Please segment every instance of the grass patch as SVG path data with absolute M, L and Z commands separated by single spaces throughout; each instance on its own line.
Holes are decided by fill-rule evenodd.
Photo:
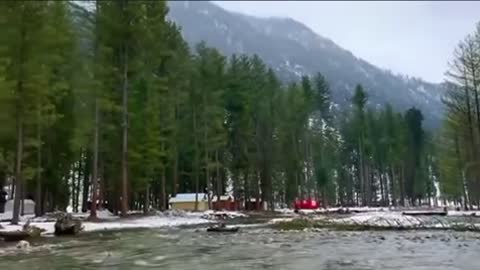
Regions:
M 308 228 L 314 228 L 315 224 L 313 220 L 305 218 L 297 218 L 299 219 L 294 219 L 290 221 L 284 221 L 274 224 L 274 227 L 280 230 L 302 230 Z
M 380 225 L 364 224 L 340 223 L 332 221 L 328 219 L 317 220 L 306 218 L 298 218 L 290 221 L 283 221 L 275 224 L 274 227 L 280 230 L 294 230 L 298 231 L 306 229 L 325 229 L 343 231 L 396 231 L 419 230 L 444 230 L 461 231 L 480 232 L 480 228 L 479 227 L 464 225 L 454 225 L 443 227 L 438 227 L 425 225 L 407 226 L 390 226 Z

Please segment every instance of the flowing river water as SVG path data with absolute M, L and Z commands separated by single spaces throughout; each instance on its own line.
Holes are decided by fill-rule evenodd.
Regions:
M 246 225 L 237 233 L 207 233 L 204 227 L 197 227 L 139 230 L 84 234 L 74 238 L 58 238 L 52 237 L 33 243 L 29 251 L 13 251 L 14 247 L 0 247 L 0 269 L 29 270 L 42 269 L 173 269 L 177 270 L 252 269 L 404 269 L 467 269 L 476 270 L 480 269 L 480 233 L 443 231 L 363 232 L 321 231 L 317 232 L 300 231 L 280 231 L 264 226 L 252 226 Z

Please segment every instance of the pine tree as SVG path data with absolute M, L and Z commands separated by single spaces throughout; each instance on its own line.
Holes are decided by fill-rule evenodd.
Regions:
M 61 51 L 57 53 L 51 53 L 58 46 L 62 46 L 64 37 L 52 37 L 60 27 L 65 26 L 65 5 L 51 2 L 26 2 L 20 3 L 11 2 L 2 4 L 1 8 L 5 18 L 2 21 L 2 30 L 5 28 L 2 53 L 2 59 L 8 63 L 5 70 L 5 81 L 13 93 L 15 104 L 13 115 L 15 114 L 16 136 L 15 188 L 14 207 L 12 223 L 17 225 L 19 218 L 21 201 L 26 188 L 25 178 L 29 168 L 24 168 L 25 146 L 29 147 L 33 141 L 29 131 L 31 126 L 36 122 L 40 124 L 39 120 L 42 116 L 42 111 L 49 113 L 52 109 L 49 101 L 49 94 L 55 95 L 55 91 L 47 92 L 64 87 L 61 81 L 55 81 L 55 74 L 62 71 L 55 69 L 55 65 L 62 56 Z M 41 129 L 37 129 L 37 152 L 41 152 L 39 148 L 41 136 L 40 135 Z M 50 78 L 54 80 L 52 85 Z M 36 179 L 40 184 L 40 178 Z M 57 32 L 61 34 L 66 32 Z

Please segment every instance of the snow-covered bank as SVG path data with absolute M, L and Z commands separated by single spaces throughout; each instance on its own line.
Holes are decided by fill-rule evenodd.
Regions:
M 210 210 L 203 212 L 189 212 L 177 210 L 173 210 L 162 212 L 157 212 L 153 215 L 147 216 L 141 216 L 139 212 L 129 212 L 130 217 L 123 219 L 114 215 L 107 210 L 97 211 L 97 216 L 100 222 L 91 222 L 87 220 L 89 213 L 75 213 L 71 216 L 83 220 L 82 225 L 84 227 L 83 231 L 89 232 L 93 231 L 112 230 L 130 229 L 137 228 L 149 228 L 170 227 L 186 225 L 191 225 L 211 223 L 217 219 L 249 217 L 243 213 L 231 211 L 214 211 Z M 31 215 L 21 216 L 19 225 L 11 225 L 9 221 L 0 222 L 0 231 L 13 231 L 22 230 L 22 226 L 30 219 L 30 224 L 39 228 L 45 230 L 44 234 L 53 234 L 55 221 L 55 213 L 49 213 L 44 216 L 36 218 Z M 11 219 L 11 213 L 2 214 L 3 219 Z
M 383 213 L 395 213 L 395 215 L 401 214 L 402 212 L 415 213 L 442 212 L 445 210 L 442 208 L 421 208 L 391 207 L 328 207 L 330 208 L 308 209 L 303 209 L 299 210 L 295 213 L 294 209 L 286 208 L 280 209 L 276 209 L 275 212 L 285 215 L 294 216 L 297 214 L 303 215 L 340 214 L 346 214 Z M 447 216 L 475 216 L 480 217 L 480 211 L 465 211 L 447 210 Z
M 415 226 L 421 224 L 421 220 L 415 217 L 408 216 L 402 215 L 402 212 L 372 212 L 358 213 L 352 216 L 348 217 L 335 219 L 331 219 L 331 221 L 336 223 L 343 224 L 357 224 L 373 226 Z
M 84 228 L 83 231 L 91 232 L 91 231 L 114 230 L 140 228 L 151 228 L 168 227 L 186 225 L 206 224 L 205 223 L 213 222 L 202 218 L 192 217 L 177 217 L 177 218 L 153 216 L 130 219 L 120 219 L 116 221 L 100 222 L 83 222 L 82 224 Z M 53 234 L 54 230 L 54 222 L 32 222 L 29 224 L 45 230 L 45 234 Z M 18 225 L 11 225 L 8 223 L 0 223 L 3 228 L 0 231 L 14 231 L 21 230 L 24 223 L 23 221 Z
M 309 224 L 316 224 L 319 226 L 334 227 L 341 226 L 338 228 L 357 226 L 360 228 L 420 229 L 444 229 L 465 230 L 480 231 L 480 219 L 478 219 L 480 213 L 472 211 L 448 211 L 446 216 L 414 215 L 404 215 L 400 209 L 393 210 L 387 209 L 356 209 L 361 211 L 355 211 L 344 212 L 339 215 L 328 215 L 328 213 L 341 213 L 336 210 L 328 209 L 324 211 L 314 210 L 300 210 L 298 214 L 291 217 L 271 219 L 269 223 L 274 224 L 293 222 L 304 220 Z M 416 210 L 420 213 L 427 212 L 424 210 Z M 439 212 L 438 208 L 437 211 L 433 210 L 430 212 Z M 407 212 L 415 212 L 415 210 L 411 210 Z
M 143 228 L 150 228 L 171 227 L 185 225 L 192 225 L 210 223 L 214 221 L 202 217 L 200 213 L 185 213 L 175 216 L 167 214 L 139 217 L 133 217 L 122 219 L 106 211 L 99 211 L 98 216 L 101 220 L 100 222 L 83 221 L 83 231 L 90 232 L 94 231 L 113 230 Z M 32 225 L 45 230 L 44 234 L 53 234 L 55 221 L 47 215 L 46 217 L 32 218 L 30 225 Z M 23 216 L 19 225 L 12 225 L 8 222 L 0 222 L 1 227 L 0 231 L 13 231 L 22 230 L 22 227 L 28 219 L 28 216 Z M 88 213 L 84 214 L 79 214 L 73 215 L 79 218 L 84 218 L 88 217 Z
M 447 214 L 449 216 L 475 216 L 480 217 L 480 211 L 448 211 Z

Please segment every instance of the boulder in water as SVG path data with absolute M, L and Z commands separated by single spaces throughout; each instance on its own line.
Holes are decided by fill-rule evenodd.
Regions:
M 75 235 L 77 234 L 83 229 L 81 221 L 78 219 L 72 218 L 74 217 L 70 214 L 66 214 L 64 213 L 63 215 L 58 217 L 56 222 L 54 226 L 55 228 L 55 232 L 54 230 L 55 235 Z
M 30 248 L 30 243 L 28 241 L 22 240 L 18 242 L 16 246 L 17 249 L 26 250 Z

